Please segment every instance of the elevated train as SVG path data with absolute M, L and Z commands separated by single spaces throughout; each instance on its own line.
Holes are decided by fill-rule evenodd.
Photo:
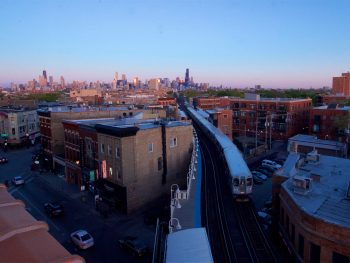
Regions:
M 201 128 L 211 141 L 216 145 L 218 149 L 225 161 L 226 165 L 225 170 L 228 176 L 230 184 L 230 188 L 233 195 L 238 201 L 248 200 L 248 195 L 252 193 L 253 180 L 252 175 L 249 169 L 240 152 L 234 143 L 225 135 L 219 130 L 196 110 L 191 107 L 187 106 L 187 113 L 197 125 L 201 127 Z

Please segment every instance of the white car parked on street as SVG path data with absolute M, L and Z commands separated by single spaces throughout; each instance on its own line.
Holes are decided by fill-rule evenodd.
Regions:
M 13 178 L 12 181 L 15 186 L 22 185 L 24 184 L 24 180 L 22 176 L 17 176 Z
M 87 231 L 83 230 L 77 230 L 71 234 L 71 238 L 74 243 L 80 248 L 82 249 L 86 249 L 94 245 L 94 240 L 93 238 Z

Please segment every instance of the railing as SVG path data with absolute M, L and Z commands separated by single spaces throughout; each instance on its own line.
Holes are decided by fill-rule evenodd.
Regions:
M 197 171 L 197 167 L 198 161 L 197 161 L 199 150 L 199 144 L 198 137 L 195 131 L 193 131 L 193 136 L 192 140 L 193 144 L 193 148 L 190 165 L 189 164 L 189 169 L 187 175 L 187 189 L 185 190 L 180 190 L 178 185 L 176 184 L 171 185 L 171 201 L 170 208 L 171 206 L 170 212 L 169 229 L 169 233 L 172 233 L 174 229 L 178 230 L 182 228 L 178 219 L 173 217 L 174 211 L 176 209 L 180 209 L 181 205 L 179 200 L 184 200 L 189 199 L 192 182 L 196 179 Z M 174 225 L 174 222 L 176 222 L 176 225 Z

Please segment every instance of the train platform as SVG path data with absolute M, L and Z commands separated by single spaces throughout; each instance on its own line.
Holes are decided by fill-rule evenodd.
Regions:
M 175 221 L 173 231 L 176 231 L 193 228 L 197 228 L 201 227 L 201 190 L 202 168 L 202 162 L 201 155 L 199 147 L 194 161 L 194 169 L 190 168 L 188 182 L 186 191 L 181 189 L 175 190 L 176 198 L 172 200 L 171 209 L 173 221 Z M 180 225 L 180 227 L 177 226 Z

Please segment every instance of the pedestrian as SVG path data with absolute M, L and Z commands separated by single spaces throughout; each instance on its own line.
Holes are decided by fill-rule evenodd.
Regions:
M 99 203 L 100 199 L 99 195 L 95 195 L 94 199 L 95 201 L 95 207 L 97 210 L 98 201 Z

